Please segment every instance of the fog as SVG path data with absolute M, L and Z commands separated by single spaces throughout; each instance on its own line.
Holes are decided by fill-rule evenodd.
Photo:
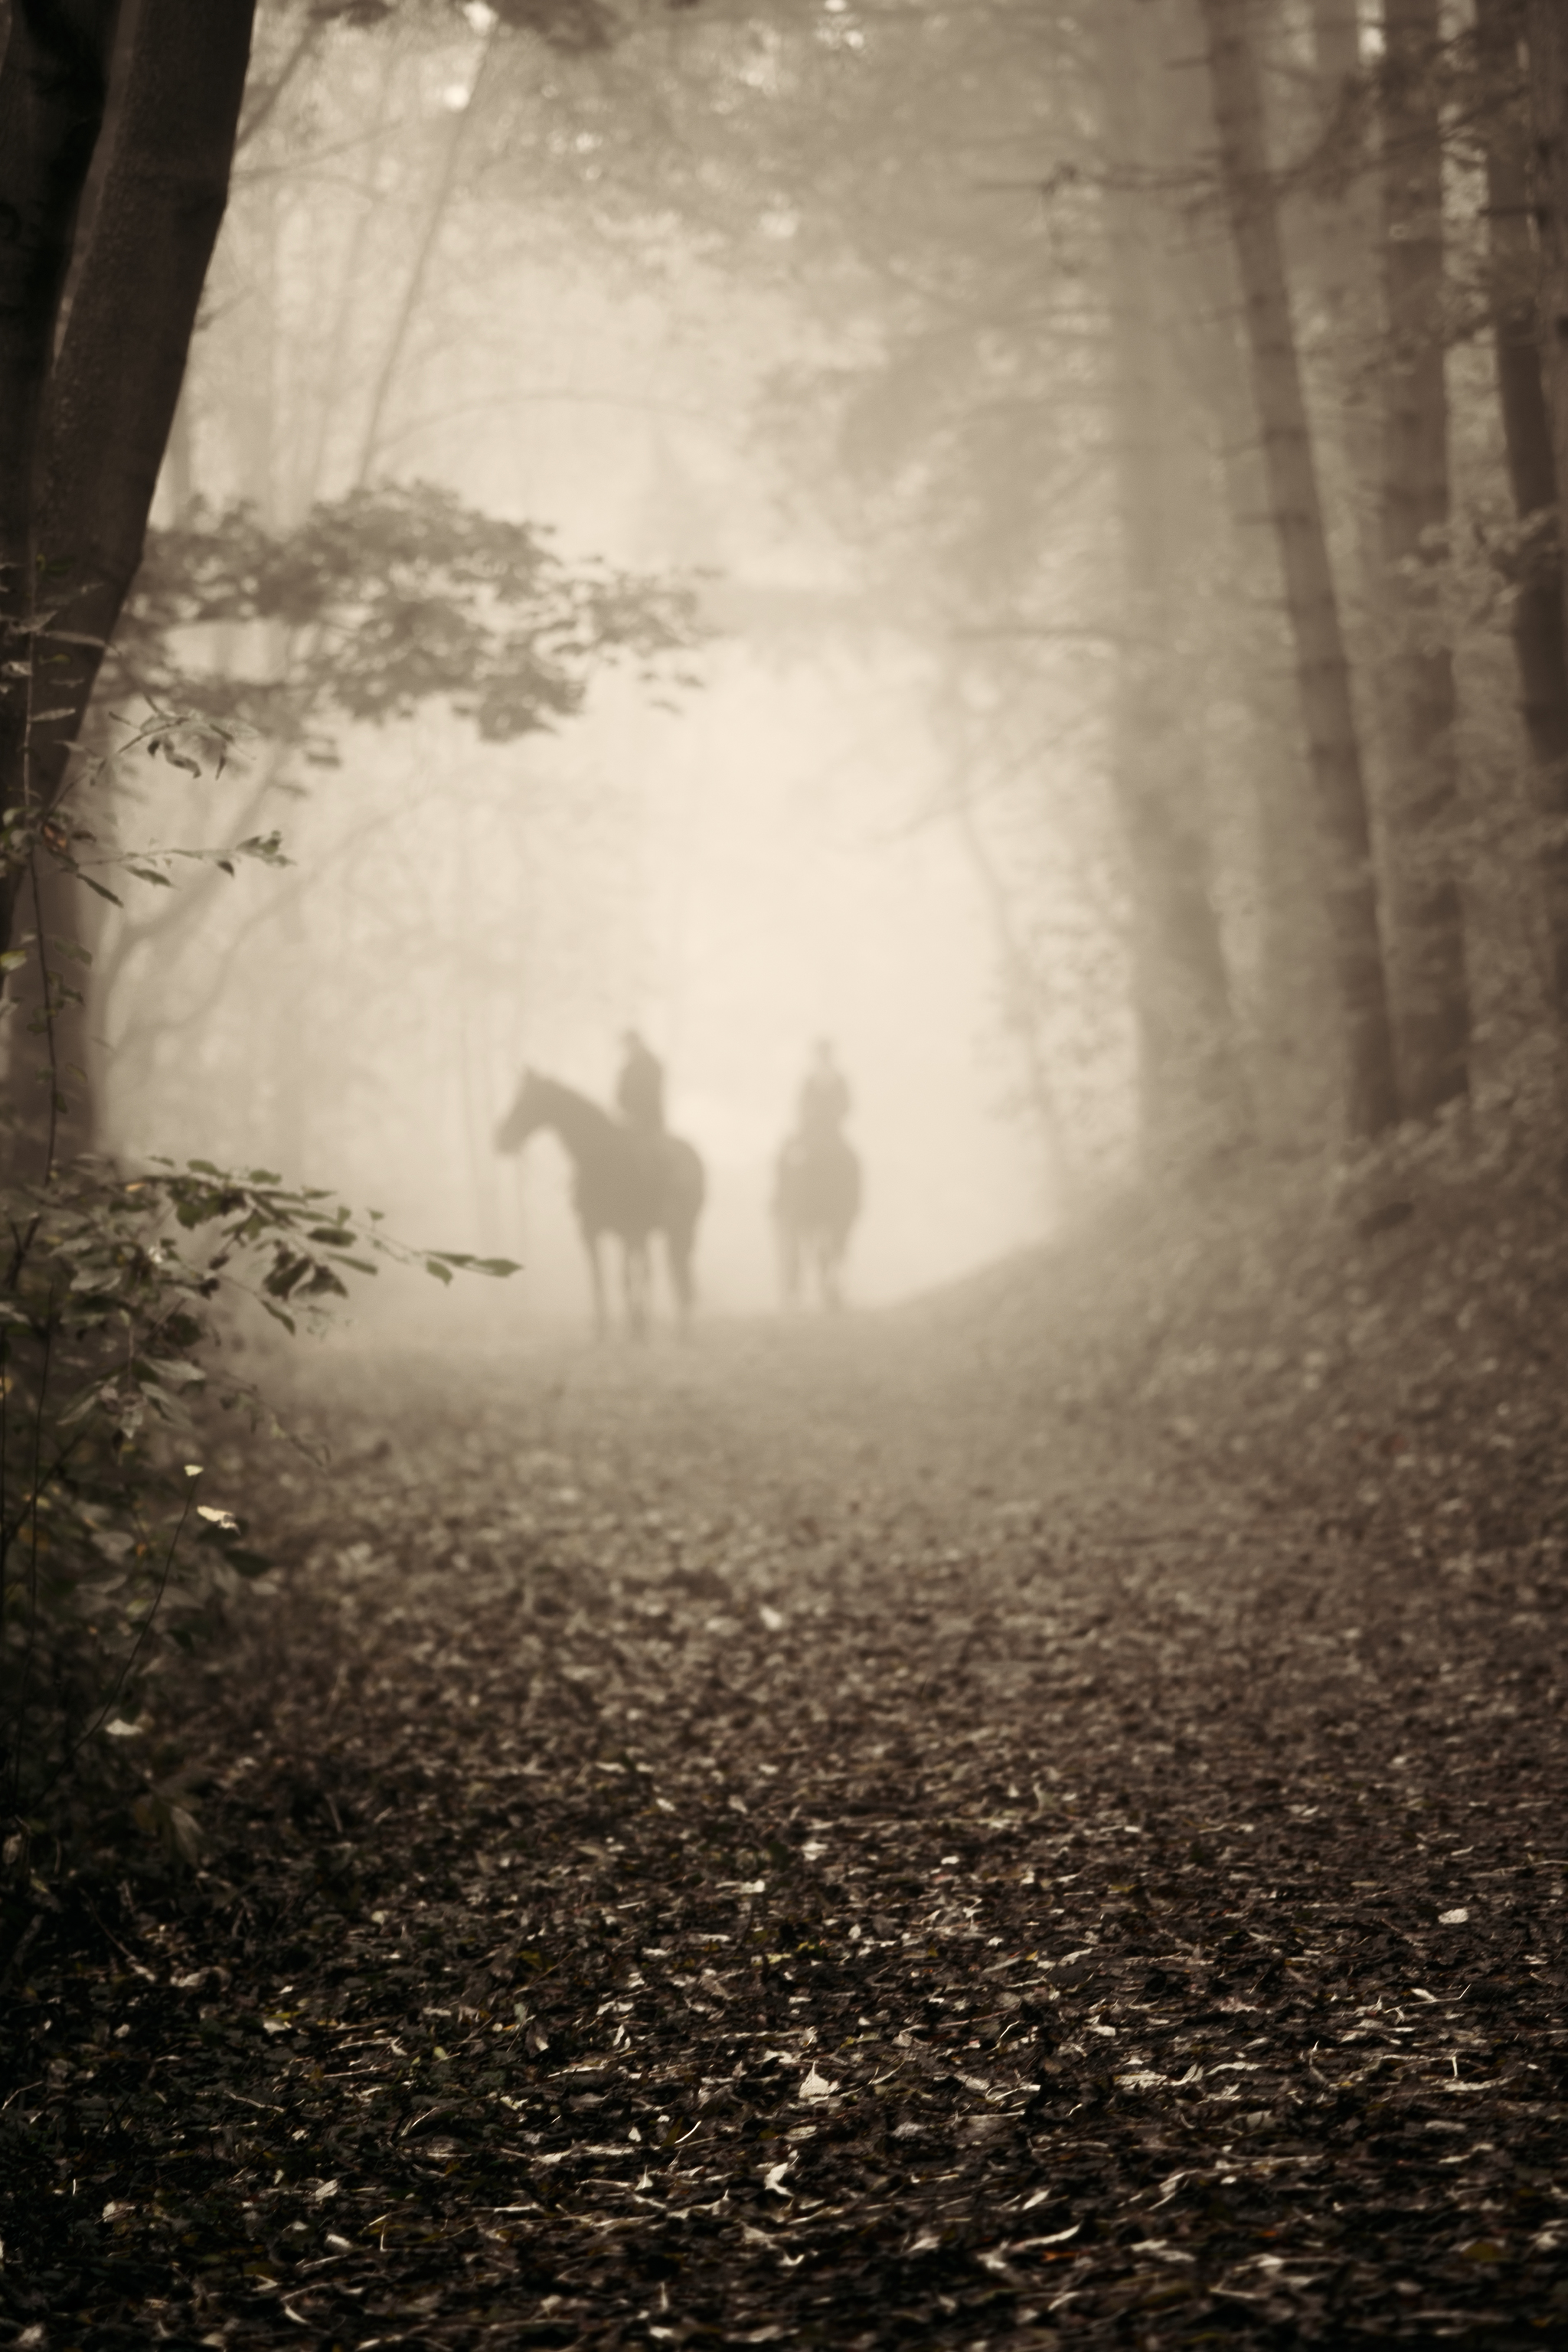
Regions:
M 551 526 L 558 551 L 698 581 L 704 636 L 671 672 L 607 671 L 554 731 L 489 744 L 437 699 L 386 726 L 342 727 L 331 769 L 252 740 L 221 781 L 142 770 L 123 794 L 125 829 L 166 845 L 277 824 L 292 866 L 202 885 L 184 911 L 108 919 L 104 1096 L 113 1147 L 268 1167 L 374 1206 L 405 1240 L 521 1260 L 520 1280 L 450 1310 L 494 1328 L 584 1312 L 588 1295 L 560 1145 L 541 1135 L 514 1160 L 495 1154 L 492 1133 L 529 1065 L 609 1102 L 624 1030 L 635 1025 L 666 1064 L 668 1124 L 702 1153 L 710 1185 L 697 1261 L 704 1312 L 753 1312 L 779 1299 L 769 1190 L 814 1040 L 831 1039 L 849 1082 L 867 1200 L 847 1263 L 847 1296 L 868 1306 L 950 1280 L 1053 1229 L 1063 1186 L 1037 1115 L 997 912 L 997 873 L 975 841 L 973 776 L 935 721 L 942 665 L 864 592 L 854 538 L 827 528 L 756 422 L 771 382 L 819 332 L 776 291 L 747 291 L 660 228 L 656 266 L 632 273 L 601 236 L 519 217 L 489 163 L 458 205 L 441 176 L 459 155 L 478 51 L 406 43 L 389 67 L 335 43 L 342 82 L 323 77 L 306 119 L 319 158 L 278 152 L 240 170 L 176 445 L 159 513 L 173 521 L 181 499 L 247 499 L 277 528 L 362 478 L 437 482 L 482 512 Z M 1130 1047 L 1117 1034 L 1077 1054 L 1078 1082 L 1116 1134 L 1130 1094 Z M 373 1310 L 379 1324 L 434 1304 L 405 1280 Z M 193 657 L 220 668 L 235 656 L 233 632 L 202 631 Z M 431 254 L 408 254 L 434 190 L 441 237 Z M 386 74 L 401 94 L 387 126 Z
M 703 1312 L 753 1314 L 779 1297 L 770 1192 L 816 1040 L 839 1054 L 866 1192 L 846 1274 L 851 1304 L 896 1300 L 1036 1244 L 1115 1191 L 1353 1150 L 1468 1100 L 1517 1106 L 1552 1084 L 1568 932 L 1541 816 L 1558 789 L 1535 682 L 1527 745 L 1517 682 L 1545 645 L 1568 711 L 1552 588 L 1516 557 L 1556 498 L 1536 359 L 1502 382 L 1487 335 L 1534 336 L 1525 218 L 1483 194 L 1521 164 L 1520 89 L 1501 88 L 1448 152 L 1437 98 L 1407 134 L 1436 178 L 1375 190 L 1376 141 L 1336 112 L 1362 50 L 1355 10 L 1271 12 L 1250 96 L 1204 72 L 1192 9 L 801 8 L 526 0 L 299 12 L 260 7 L 250 97 L 140 574 L 108 655 L 89 747 L 155 732 L 75 788 L 99 863 L 142 853 L 121 906 L 88 905 L 85 1035 L 55 1044 L 89 1075 L 69 1145 L 272 1171 L 375 1210 L 409 1244 L 521 1260 L 506 1292 L 447 1302 L 448 1328 L 584 1315 L 588 1285 L 553 1134 L 504 1158 L 495 1138 L 528 1068 L 612 1106 L 625 1034 L 640 1032 L 664 1066 L 668 1121 L 710 1177 L 696 1265 Z M 440 1302 L 400 1280 L 374 1314 L 423 1318 Z M 1249 139 L 1279 146 L 1278 187 L 1237 162 Z M 1313 586 L 1291 563 L 1308 514 Z

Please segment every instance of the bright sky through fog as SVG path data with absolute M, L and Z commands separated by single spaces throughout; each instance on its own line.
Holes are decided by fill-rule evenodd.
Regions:
M 596 774 L 626 800 L 633 827 L 617 937 L 603 940 L 604 969 L 625 976 L 589 1003 L 545 990 L 516 1012 L 519 1053 L 604 1098 L 613 1085 L 620 1025 L 639 1023 L 668 1065 L 670 1121 L 704 1152 L 712 1191 L 699 1254 L 709 1306 L 752 1309 L 776 1296 L 767 1201 L 773 1161 L 815 1036 L 835 1040 L 857 1098 L 852 1133 L 866 1163 L 868 1207 L 850 1260 L 853 1296 L 882 1300 L 949 1277 L 1039 1234 L 1046 1210 L 1038 1150 L 1008 1103 L 1019 1075 L 999 1024 L 994 945 L 959 837 L 934 812 L 944 784 L 922 721 L 916 661 L 823 625 L 786 646 L 739 634 L 707 649 L 693 664 L 704 685 L 668 715 L 621 684 L 558 747 L 580 793 Z M 754 315 L 709 320 L 708 333 L 738 335 L 738 351 L 694 340 L 692 322 L 650 299 L 618 301 L 579 279 L 568 291 L 528 278 L 510 312 L 549 321 L 521 385 L 510 352 L 487 413 L 482 334 L 448 388 L 469 405 L 460 436 L 437 427 L 403 459 L 415 471 L 434 457 L 470 499 L 554 521 L 562 545 L 650 566 L 693 562 L 752 587 L 831 593 L 840 585 L 832 558 L 778 516 L 757 463 L 735 439 L 733 379 L 760 362 L 744 346 Z M 553 1310 L 580 1304 L 583 1287 L 559 1152 L 548 1138 L 531 1145 L 523 1178 L 497 1184 L 484 1241 L 527 1257 L 527 1295 Z M 437 367 L 415 407 L 441 412 Z M 559 386 L 561 397 L 532 398 L 530 382 Z
M 1038 1235 L 1047 1209 L 1038 1147 L 1009 1103 L 1021 1076 L 999 1021 L 994 945 L 960 835 L 939 811 L 948 787 L 925 721 L 921 656 L 855 605 L 853 565 L 823 526 L 785 511 L 749 421 L 760 384 L 795 349 L 795 322 L 781 309 L 670 258 L 631 288 L 575 250 L 532 251 L 527 222 L 498 212 L 483 245 L 445 248 L 398 372 L 373 472 L 447 484 L 476 509 L 552 526 L 561 556 L 706 572 L 725 632 L 690 658 L 696 689 L 659 693 L 621 670 L 557 734 L 495 747 L 434 704 L 404 726 L 349 730 L 342 763 L 274 808 L 297 863 L 289 877 L 244 876 L 185 963 L 163 968 L 163 1015 L 142 1057 L 121 1057 L 122 1143 L 277 1167 L 385 1210 L 391 1229 L 422 1244 L 521 1257 L 527 1273 L 503 1292 L 441 1301 L 441 1316 L 504 1330 L 529 1313 L 585 1315 L 587 1286 L 557 1144 L 537 1138 L 520 1164 L 498 1160 L 490 1141 L 525 1060 L 607 1102 L 626 1026 L 639 1025 L 668 1064 L 669 1121 L 702 1151 L 711 1186 L 698 1267 L 708 1309 L 754 1311 L 777 1297 L 768 1194 L 813 1039 L 832 1038 L 851 1084 L 868 1202 L 847 1268 L 850 1297 L 880 1301 L 947 1279 Z M 353 480 L 364 436 L 359 404 L 311 406 L 320 344 L 321 214 L 310 213 L 287 236 L 277 382 L 297 389 L 302 420 L 275 440 L 281 511 Z M 216 421 L 199 446 L 209 495 L 240 494 L 248 477 L 224 481 L 224 434 Z M 448 110 L 471 83 L 443 66 L 426 103 Z M 396 1282 L 378 1285 L 377 1321 L 411 1294 Z M 216 398 L 224 326 L 206 362 Z M 249 347 L 229 354 L 231 397 Z M 135 1027 L 132 990 L 115 1018 Z

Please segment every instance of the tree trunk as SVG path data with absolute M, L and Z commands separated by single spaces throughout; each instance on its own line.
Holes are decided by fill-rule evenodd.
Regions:
M 1276 196 L 1265 150 L 1258 75 L 1247 27 L 1247 0 L 1199 0 L 1205 26 L 1224 189 L 1244 296 L 1254 394 L 1295 648 L 1298 683 L 1321 831 L 1346 1070 L 1346 1113 L 1349 1133 L 1359 1140 L 1374 1137 L 1397 1121 L 1399 1107 L 1364 785 L 1335 589 L 1331 571 L 1286 281 Z
M 1547 831 L 1541 859 L 1552 1002 L 1560 1020 L 1568 1024 L 1568 638 L 1559 550 L 1558 479 L 1543 381 L 1538 305 L 1539 258 L 1531 228 L 1526 131 L 1516 103 L 1525 20 L 1522 0 L 1476 0 L 1477 37 L 1485 84 L 1482 110 L 1494 349 L 1508 470 L 1521 535 L 1511 625 L 1536 808 Z
M 1027 947 L 1004 865 L 986 838 L 979 812 L 977 781 L 985 763 L 981 731 L 971 722 L 963 697 L 962 673 L 952 666 L 943 672 L 943 688 L 937 704 L 943 749 L 952 782 L 947 803 L 990 924 L 1001 982 L 1004 1024 L 1018 1041 L 1027 1108 L 1043 1149 L 1048 1208 L 1054 1222 L 1066 1218 L 1075 1205 L 1076 1185 L 1070 1138 L 1041 1028 L 1052 995 L 1048 981 Z
M 112 151 L 48 393 L 37 531 L 40 552 L 62 583 L 61 615 L 67 629 L 52 641 L 51 701 L 65 714 L 42 730 L 35 753 L 46 801 L 57 799 L 102 656 L 140 562 L 148 518 L 177 402 L 201 291 L 224 210 L 250 42 L 254 0 L 139 0 Z
M 1247 887 L 1257 909 L 1258 975 L 1244 1015 L 1258 1144 L 1267 1153 L 1292 1157 L 1313 1152 L 1334 1121 L 1341 1058 L 1336 1033 L 1321 1010 L 1333 992 L 1318 841 L 1289 670 L 1289 642 L 1283 614 L 1269 603 L 1277 577 L 1261 448 L 1258 443 L 1233 250 L 1205 221 L 1183 255 L 1195 291 L 1188 315 L 1173 320 L 1206 425 L 1212 474 L 1222 488 L 1226 536 L 1221 557 L 1225 608 L 1209 617 L 1217 696 L 1243 717 L 1245 732 L 1231 752 L 1250 781 L 1252 845 Z M 1178 86 L 1188 99 L 1191 118 L 1182 125 L 1188 155 L 1200 150 L 1211 130 L 1206 93 L 1188 76 Z
M 1350 519 L 1355 554 L 1352 608 L 1373 613 L 1379 605 L 1384 562 L 1377 508 L 1381 442 L 1377 389 L 1381 357 L 1381 301 L 1377 278 L 1378 229 L 1376 188 L 1367 152 L 1368 112 L 1356 0 L 1311 0 L 1312 53 L 1320 139 L 1310 177 L 1305 249 L 1321 320 L 1317 337 L 1319 362 L 1328 380 L 1330 397 L 1321 412 L 1320 430 L 1329 434 L 1342 479 L 1337 500 Z M 1337 502 L 1331 488 L 1328 502 L 1331 511 Z
M 1568 617 L 1568 24 L 1559 0 L 1527 0 L 1532 163 L 1532 194 L 1540 255 L 1539 331 L 1557 491 L 1560 579 L 1564 614 Z
M 1112 448 L 1121 570 L 1118 605 L 1121 619 L 1111 719 L 1110 781 L 1127 856 L 1133 909 L 1133 1002 L 1139 1045 L 1143 1143 L 1152 1167 L 1198 1168 L 1230 1151 L 1251 1132 L 1252 1114 L 1211 878 L 1205 782 L 1189 709 L 1184 648 L 1185 559 L 1203 520 L 1201 437 L 1182 410 L 1181 391 L 1163 322 L 1163 284 L 1174 257 L 1158 246 L 1159 210 L 1136 182 L 1158 152 L 1162 129 L 1148 85 L 1148 35 L 1137 6 L 1100 0 L 1100 73 L 1110 184 L 1104 198 L 1109 271 Z
M 1452 652 L 1442 637 L 1436 580 L 1449 520 L 1448 425 L 1444 335 L 1444 242 L 1441 133 L 1434 77 L 1441 48 L 1438 0 L 1384 0 L 1382 96 L 1383 250 L 1387 343 L 1384 370 L 1383 548 L 1385 607 L 1393 641 L 1379 668 L 1387 761 L 1385 925 L 1403 1108 L 1424 1118 L 1468 1093 L 1470 1018 L 1462 908 L 1450 843 L 1459 793 L 1454 732 L 1457 711 Z
M 35 576 L 46 582 L 48 606 L 32 643 L 35 673 L 0 726 L 0 801 L 46 820 L 62 798 L 103 653 L 137 567 L 213 244 L 224 212 L 255 0 L 135 0 L 105 89 L 116 12 L 102 0 L 78 0 L 74 8 L 25 0 L 0 77 L 0 195 L 11 173 L 36 225 L 28 252 L 12 260 L 14 298 L 0 324 L 0 394 L 20 393 L 0 425 L 0 528 L 15 628 Z M 14 991 L 6 1085 L 15 1172 L 41 1179 L 61 1151 L 91 1139 L 84 1107 L 89 1049 L 80 1007 L 61 1000 L 35 961 Z M 68 984 L 78 885 L 53 865 L 47 845 L 34 849 L 31 872 L 12 865 L 0 917 L 0 950 L 10 946 L 23 888 L 42 903 L 46 955 Z M 53 64 L 70 63 L 69 103 L 47 113 L 37 90 L 54 89 L 35 51 L 40 25 L 54 35 Z M 111 122 L 93 211 L 79 251 L 71 249 L 98 125 Z M 38 1033 L 51 1075 L 40 1112 L 32 1033 Z M 58 329 L 68 270 L 71 292 L 63 337 Z M 71 47 L 60 23 L 91 36 Z
M 28 808 L 32 803 L 27 756 L 31 713 L 37 709 L 29 629 L 37 583 L 36 490 L 39 447 L 59 304 L 68 272 L 77 217 L 106 110 L 119 0 L 20 0 L 10 15 L 0 79 L 0 220 L 7 225 L 0 244 L 0 806 Z M 7 861 L 0 872 L 0 951 L 10 946 L 26 879 L 25 868 Z

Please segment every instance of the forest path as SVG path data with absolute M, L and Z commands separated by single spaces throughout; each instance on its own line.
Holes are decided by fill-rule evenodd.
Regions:
M 1262 1504 L 1256 1487 L 1177 1471 L 1135 1413 L 1083 1414 L 993 1338 L 993 1319 L 935 1307 L 827 1324 L 714 1327 L 689 1348 L 547 1346 L 485 1358 L 343 1349 L 315 1363 L 297 1406 L 333 1435 L 328 1472 L 269 1466 L 263 1516 L 287 1596 L 258 1605 L 206 1716 L 205 1903 L 128 1918 L 100 1976 L 57 1989 L 47 2130 L 80 2192 L 81 2221 L 45 2291 L 85 2347 L 144 2342 L 150 2322 L 182 2342 L 461 2345 L 1185 2343 L 1534 2342 L 1568 2326 L 1564 2261 L 1561 1731 L 1546 1633 L 1558 1596 L 1446 1583 Z M 61 2221 L 44 2193 L 22 2239 Z M 5 2287 L 25 2319 L 26 2263 Z

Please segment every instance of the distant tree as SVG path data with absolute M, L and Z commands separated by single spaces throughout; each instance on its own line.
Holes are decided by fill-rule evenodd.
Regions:
M 1549 947 L 1551 994 L 1560 1021 L 1568 1024 L 1568 633 L 1565 623 L 1557 469 L 1543 367 L 1539 250 L 1531 227 L 1524 0 L 1476 0 L 1476 34 L 1480 94 L 1478 113 L 1484 163 L 1492 333 L 1507 467 L 1519 533 L 1510 564 L 1514 582 L 1511 626 L 1536 804 L 1546 829 L 1541 860 Z
M 1354 1139 L 1373 1138 L 1398 1120 L 1399 1103 L 1367 800 L 1337 593 L 1331 564 L 1279 232 L 1277 192 L 1267 149 L 1260 83 L 1244 0 L 1200 0 L 1207 37 L 1222 179 L 1244 298 L 1254 397 L 1264 449 L 1268 497 L 1295 645 L 1297 677 L 1321 833 L 1346 1080 L 1346 1125 Z
M 1144 184 L 1173 147 L 1166 51 L 1141 8 L 1103 0 L 1098 14 L 1098 77 L 1105 163 L 1103 213 L 1111 463 L 1121 558 L 1110 763 L 1134 910 L 1131 947 L 1146 1153 L 1152 1167 L 1198 1166 L 1223 1155 L 1251 1134 L 1252 1112 L 1217 913 L 1199 742 L 1203 719 L 1186 672 L 1193 617 L 1186 580 L 1204 502 L 1205 451 L 1181 381 L 1170 282 L 1177 273 L 1176 304 L 1189 290 L 1190 271 L 1178 270 L 1164 210 Z
M 1470 1014 L 1462 909 L 1451 844 L 1458 795 L 1454 662 L 1436 594 L 1450 520 L 1442 131 L 1437 74 L 1443 54 L 1438 0 L 1384 0 L 1379 130 L 1385 348 L 1383 365 L 1382 591 L 1393 638 L 1377 671 L 1388 772 L 1384 911 L 1403 1111 L 1425 1118 L 1468 1090 Z
M 1531 190 L 1540 254 L 1539 328 L 1556 482 L 1559 520 L 1559 562 L 1568 584 L 1568 23 L 1559 0 L 1526 0 L 1531 151 Z M 1568 622 L 1568 585 L 1564 586 L 1563 613 Z

